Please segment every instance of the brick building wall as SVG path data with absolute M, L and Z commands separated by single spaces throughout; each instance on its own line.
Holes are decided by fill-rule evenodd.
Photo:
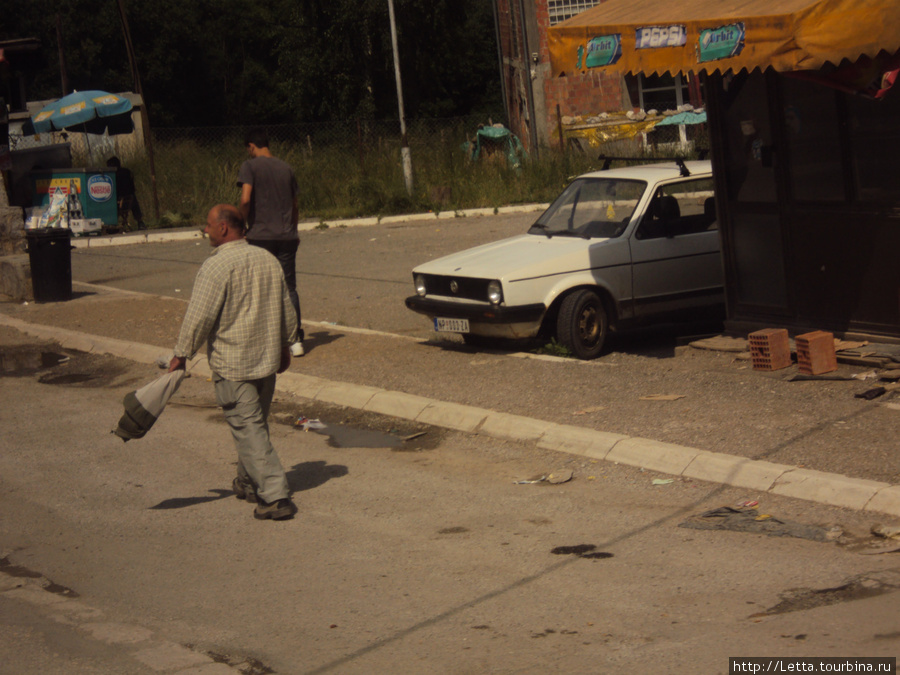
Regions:
M 550 24 L 549 0 L 523 0 L 527 10 L 533 10 L 533 16 L 525 16 L 530 52 L 538 54 L 538 64 L 533 64 L 530 54 L 524 54 L 520 0 L 495 0 L 496 4 L 510 129 L 528 146 L 530 141 L 529 126 L 527 78 L 531 78 L 531 83 L 534 99 L 536 133 L 539 143 L 554 144 L 553 133 L 557 126 L 557 104 L 561 116 L 595 115 L 604 112 L 631 110 L 632 103 L 623 77 L 594 70 L 581 74 L 560 78 L 550 78 L 549 56 L 547 34 Z
M 505 91 L 505 106 L 508 117 L 508 128 L 517 135 L 527 148 L 530 144 L 530 138 L 527 79 L 530 75 L 524 48 L 524 38 L 522 30 L 521 7 L 519 0 L 495 0 L 501 56 L 501 68 Z

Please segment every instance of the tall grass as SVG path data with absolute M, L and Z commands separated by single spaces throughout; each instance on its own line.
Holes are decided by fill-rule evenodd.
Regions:
M 465 129 L 449 129 L 437 133 L 409 134 L 414 186 L 412 195 L 408 194 L 402 168 L 400 142 L 395 138 L 346 139 L 336 143 L 313 143 L 311 139 L 271 143 L 272 153 L 292 165 L 299 183 L 298 201 L 301 218 L 318 220 L 499 207 L 512 204 L 548 202 L 556 197 L 572 176 L 600 167 L 595 155 L 541 148 L 538 156 L 527 156 L 517 169 L 510 166 L 503 152 L 486 153 L 473 162 L 463 148 Z M 156 219 L 150 164 L 146 158 L 128 161 L 136 179 L 138 192 L 148 223 L 154 227 L 184 226 L 202 223 L 210 206 L 217 203 L 237 203 L 240 194 L 235 181 L 240 165 L 247 157 L 241 136 L 234 133 L 212 140 L 178 139 L 154 140 L 155 184 L 160 216 Z

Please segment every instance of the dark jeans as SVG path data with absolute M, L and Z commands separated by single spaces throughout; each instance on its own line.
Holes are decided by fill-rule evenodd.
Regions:
M 298 294 L 296 288 L 296 256 L 299 245 L 299 240 L 264 240 L 247 238 L 248 243 L 266 250 L 275 256 L 281 265 L 289 293 L 291 302 L 296 312 L 298 325 L 298 339 L 302 341 L 304 337 L 304 332 L 300 326 L 301 314 Z
M 124 228 L 128 229 L 128 215 L 129 211 L 133 214 L 138 224 L 139 229 L 144 229 L 144 225 L 141 207 L 137 199 L 136 195 L 130 195 L 119 198 L 118 202 L 118 210 L 120 219 Z

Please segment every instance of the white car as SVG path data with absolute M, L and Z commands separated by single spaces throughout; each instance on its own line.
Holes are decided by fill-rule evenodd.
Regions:
M 593 172 L 576 178 L 524 234 L 473 248 L 419 265 L 413 271 L 416 294 L 406 299 L 407 308 L 430 317 L 436 331 L 461 333 L 467 344 L 481 344 L 492 338 L 554 337 L 580 359 L 591 359 L 600 354 L 609 331 L 638 323 L 695 318 L 697 311 L 722 316 L 724 305 L 723 275 L 712 172 L 710 161 L 675 161 Z

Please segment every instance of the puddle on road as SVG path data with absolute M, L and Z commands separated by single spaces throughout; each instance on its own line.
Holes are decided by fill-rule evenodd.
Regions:
M 41 586 L 45 591 L 71 598 L 76 598 L 80 595 L 71 589 L 51 581 L 42 574 L 21 566 L 12 564 L 7 557 L 0 558 L 0 572 L 12 577 L 22 578 L 41 579 Z
M 376 448 L 397 449 L 404 448 L 404 440 L 389 433 L 356 428 L 337 424 L 326 424 L 324 428 L 312 430 L 316 433 L 329 437 L 328 445 L 337 448 Z
M 443 438 L 441 430 L 422 424 L 366 411 L 349 409 L 332 405 L 313 402 L 305 405 L 302 410 L 286 406 L 279 410 L 276 402 L 272 415 L 273 420 L 293 426 L 300 433 L 316 433 L 326 437 L 329 447 L 344 449 L 355 448 L 387 449 L 395 452 L 419 452 L 436 449 Z
M 35 377 L 40 384 L 95 388 L 110 386 L 117 378 L 129 374 L 130 362 L 107 355 L 86 353 L 76 350 L 54 351 L 46 345 L 37 344 L 33 345 L 20 345 L 0 347 L 0 377 Z M 131 382 L 119 382 L 123 384 Z
M 468 533 L 470 529 L 460 526 L 452 526 L 454 527 L 449 527 L 438 530 L 438 534 L 444 535 L 447 534 L 455 534 Z
M 0 375 L 9 376 L 29 375 L 39 370 L 53 367 L 69 361 L 69 357 L 63 354 L 47 351 L 42 351 L 31 348 L 10 348 L 0 351 Z
M 234 668 L 244 675 L 270 675 L 276 672 L 259 660 L 248 656 L 226 654 L 206 650 L 202 652 L 215 662 L 225 664 Z M 194 651 L 199 650 L 194 644 L 185 644 L 184 646 Z
M 873 576 L 852 577 L 848 582 L 832 588 L 816 589 L 807 588 L 791 589 L 781 594 L 782 601 L 760 613 L 751 614 L 750 618 L 755 618 L 812 609 L 841 603 L 870 598 L 898 591 L 900 587 L 895 580 L 883 579 Z
M 74 384 L 85 382 L 95 379 L 94 375 L 83 373 L 66 373 L 68 374 L 54 375 L 44 375 L 38 378 L 38 381 L 43 384 L 57 385 Z
M 35 347 L 11 347 L 0 350 L 0 376 L 9 376 L 16 377 L 33 375 L 41 371 L 49 370 L 38 378 L 40 383 L 55 385 L 77 384 L 95 379 L 95 375 L 84 373 L 59 373 L 51 369 L 70 362 L 71 358 L 67 355 L 50 351 L 43 351 Z
M 614 554 L 608 552 L 596 551 L 597 546 L 590 544 L 581 544 L 572 546 L 559 546 L 552 549 L 550 554 L 557 555 L 572 555 L 576 557 L 595 560 L 613 558 Z

